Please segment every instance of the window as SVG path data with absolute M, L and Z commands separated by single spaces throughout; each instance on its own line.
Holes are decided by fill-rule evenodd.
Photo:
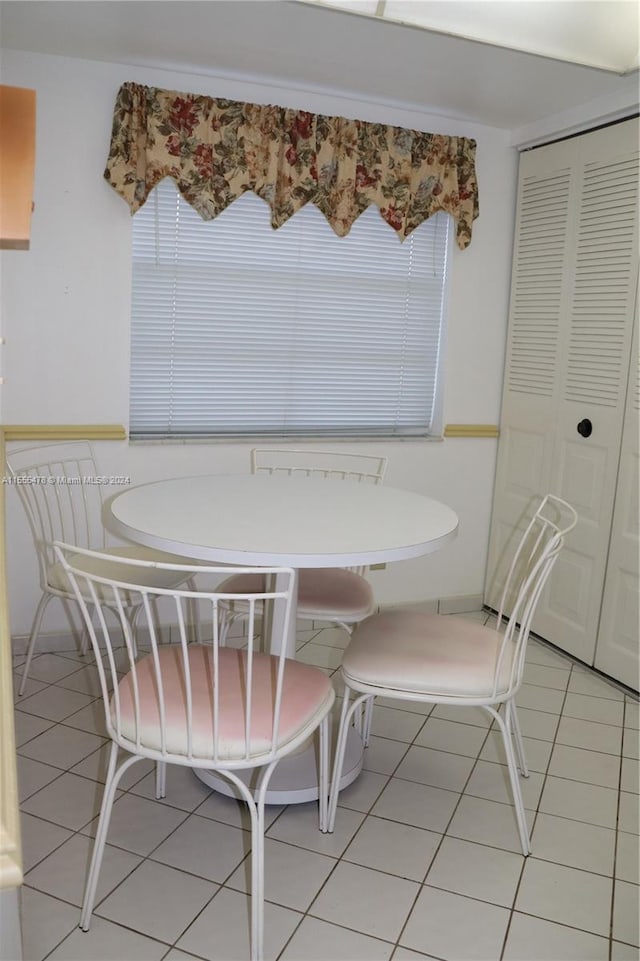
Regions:
M 346 238 L 337 238 L 318 209 L 308 204 L 276 232 L 270 226 L 268 205 L 249 192 L 211 222 L 204 222 L 180 196 L 171 180 L 165 178 L 133 219 L 133 271 L 130 430 L 133 439 L 259 436 L 421 436 L 432 431 L 438 375 L 449 221 L 444 213 L 430 218 L 402 244 L 374 207 L 366 210 Z

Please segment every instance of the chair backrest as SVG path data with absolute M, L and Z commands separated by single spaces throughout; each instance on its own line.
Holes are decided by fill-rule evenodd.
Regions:
M 285 473 L 289 475 L 320 476 L 338 479 L 377 484 L 382 483 L 387 467 L 388 459 L 382 456 L 330 451 L 271 448 L 256 448 L 251 451 L 251 473 Z
M 107 732 L 122 746 L 149 757 L 197 766 L 245 767 L 259 746 L 260 764 L 268 762 L 278 743 L 286 654 L 284 643 L 280 654 L 272 656 L 261 653 L 258 633 L 262 605 L 267 602 L 282 606 L 284 636 L 291 616 L 294 572 L 288 568 L 239 568 L 238 572 L 267 574 L 267 590 L 242 594 L 148 586 L 154 571 L 178 571 L 186 578 L 197 574 L 228 575 L 228 568 L 169 564 L 116 558 L 57 542 L 54 549 L 72 585 L 95 653 L 104 703 Z M 242 650 L 225 647 L 220 643 L 222 602 L 241 599 L 247 607 L 247 635 Z M 198 629 L 202 643 L 189 643 L 193 604 L 198 604 Z M 160 615 L 163 620 L 163 637 L 170 622 L 170 644 L 161 644 Z M 112 572 L 120 565 L 129 580 L 120 580 Z M 102 562 L 108 563 L 109 576 L 99 575 Z M 278 575 L 277 589 L 269 587 Z M 138 582 L 131 582 L 133 568 Z
M 545 584 L 564 544 L 566 535 L 576 526 L 578 515 L 571 505 L 554 495 L 547 494 L 542 499 L 527 526 L 514 553 L 503 588 L 497 622 L 498 629 L 502 629 L 506 610 L 510 610 L 494 673 L 494 694 L 503 687 L 503 664 L 511 663 L 508 690 L 514 692 L 522 681 L 527 641 L 536 607 Z
M 38 557 L 41 585 L 44 589 L 47 583 L 47 571 L 55 563 L 53 543 L 57 540 L 96 550 L 104 549 L 106 543 L 101 514 L 103 501 L 102 484 L 91 445 L 84 441 L 74 441 L 7 451 L 7 466 L 11 484 L 15 487 L 26 514 Z

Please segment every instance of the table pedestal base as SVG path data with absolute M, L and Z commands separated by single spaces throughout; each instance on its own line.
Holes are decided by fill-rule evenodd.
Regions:
M 297 753 L 283 758 L 277 766 L 271 778 L 265 800 L 266 804 L 282 805 L 310 802 L 318 799 L 318 779 L 316 739 L 311 739 L 306 748 Z M 355 780 L 361 771 L 363 762 L 363 743 L 355 729 L 351 728 L 348 735 L 343 774 L 340 784 L 341 791 Z M 194 773 L 203 783 L 224 795 L 241 799 L 240 793 L 231 782 L 215 772 L 201 769 L 194 769 Z M 238 772 L 239 777 L 248 785 L 256 781 L 260 769 L 251 769 Z

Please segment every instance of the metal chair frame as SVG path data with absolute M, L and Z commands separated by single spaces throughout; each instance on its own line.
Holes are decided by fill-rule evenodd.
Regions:
M 356 725 L 362 708 L 371 717 L 367 709 L 377 696 L 426 703 L 482 707 L 492 716 L 500 731 L 504 745 L 522 851 L 525 856 L 532 851 L 518 775 L 518 767 L 523 778 L 529 775 L 516 709 L 515 696 L 522 682 L 527 644 L 532 620 L 541 593 L 562 548 L 566 536 L 577 524 L 577 515 L 572 505 L 549 493 L 543 498 L 526 528 L 511 562 L 503 588 L 495 633 L 503 632 L 494 666 L 492 685 L 483 696 L 470 696 L 461 685 L 460 694 L 450 695 L 412 691 L 410 679 L 401 688 L 370 684 L 341 669 L 345 686 L 329 804 L 329 832 L 334 829 L 340 782 L 348 729 L 355 717 Z M 402 657 L 402 635 L 394 636 L 391 629 L 388 645 Z M 508 680 L 505 685 L 501 678 L 508 667 Z M 505 612 L 510 606 L 512 610 L 507 618 Z M 546 513 L 554 513 L 555 520 Z M 503 714 L 498 709 L 504 705 Z
M 254 448 L 251 452 L 251 473 L 284 473 L 290 476 L 301 474 L 308 476 L 321 476 L 364 483 L 382 484 L 388 464 L 388 458 L 384 456 L 363 454 L 341 451 L 310 450 L 290 448 Z
M 57 542 L 54 549 L 73 587 L 96 656 L 105 713 L 106 729 L 112 740 L 106 783 L 81 912 L 80 928 L 88 931 L 116 791 L 122 777 L 132 765 L 146 757 L 156 761 L 156 797 L 166 796 L 166 764 L 214 770 L 233 784 L 249 808 L 251 823 L 251 959 L 257 961 L 263 957 L 264 923 L 264 805 L 270 779 L 280 759 L 293 752 L 318 729 L 319 735 L 319 828 L 326 832 L 329 770 L 329 723 L 335 692 L 321 670 L 286 659 L 284 643 L 280 654 L 265 655 L 259 651 L 256 610 L 266 603 L 284 605 L 283 633 L 292 615 L 293 570 L 286 568 L 242 568 L 243 573 L 259 572 L 279 577 L 275 588 L 242 596 L 249 612 L 247 642 L 243 651 L 221 651 L 220 606 L 227 598 L 222 592 L 156 588 L 100 576 L 77 565 L 83 557 L 93 566 L 105 556 Z M 282 741 L 281 714 L 288 697 L 285 687 L 287 673 L 296 669 L 316 678 L 318 704 L 304 705 L 310 714 Z M 241 731 L 232 750 L 220 729 L 230 714 L 238 724 L 238 703 L 224 702 L 222 659 L 233 654 L 233 672 L 240 671 L 239 689 L 244 691 Z M 133 599 L 148 632 L 149 652 L 138 657 L 128 614 Z M 198 695 L 196 681 L 202 682 L 201 661 L 191 659 L 208 651 L 212 657 L 206 663 L 207 750 L 203 750 L 203 719 L 195 720 L 198 702 L 202 708 L 202 687 Z M 105 618 L 105 607 L 117 611 L 117 639 L 123 636 L 129 670 L 123 679 L 117 668 L 113 630 Z M 171 636 L 177 635 L 177 643 L 161 645 L 156 623 L 156 603 L 169 604 L 172 612 Z M 188 612 L 195 601 L 199 605 L 201 627 L 212 635 L 205 643 L 189 643 Z M 133 568 L 185 572 L 179 565 L 127 560 L 121 565 L 128 575 Z M 261 679 L 267 677 L 269 685 L 265 695 L 269 706 L 268 724 L 257 706 Z M 255 793 L 238 775 L 248 769 L 259 769 Z M 190 576 L 224 574 L 225 568 L 191 566 Z M 180 750 L 176 749 L 175 710 L 180 710 Z M 257 659 L 268 657 L 268 662 L 260 674 Z M 149 689 L 153 692 L 151 714 L 149 707 Z M 127 753 L 119 763 L 119 749 Z
M 46 608 L 53 598 L 75 602 L 74 591 L 60 577 L 53 545 L 57 540 L 109 555 L 108 560 L 126 553 L 148 557 L 154 554 L 151 550 L 123 546 L 108 547 L 106 531 L 102 522 L 104 478 L 98 472 L 92 445 L 86 441 L 71 441 L 13 450 L 7 453 L 7 469 L 25 512 L 36 552 L 41 592 L 32 623 L 27 648 L 27 654 L 18 694 L 23 694 Z M 83 633 L 80 652 L 86 652 L 87 635 Z M 168 560 L 170 556 L 157 553 L 158 559 Z M 76 627 L 70 619 L 72 630 Z
M 251 452 L 251 473 L 284 474 L 290 476 L 315 476 L 356 483 L 382 484 L 389 459 L 384 456 L 320 450 L 310 450 L 287 448 L 254 448 Z M 227 617 L 227 632 L 233 622 L 245 616 L 241 605 L 230 604 Z M 337 615 L 332 618 L 330 614 L 322 618 L 342 628 L 350 634 L 356 621 L 347 621 Z M 310 612 L 299 606 L 297 612 L 298 620 L 319 620 L 314 612 Z M 312 578 L 321 576 L 321 571 L 314 569 L 299 571 L 299 579 Z M 344 568 L 364 578 L 367 569 L 363 566 Z

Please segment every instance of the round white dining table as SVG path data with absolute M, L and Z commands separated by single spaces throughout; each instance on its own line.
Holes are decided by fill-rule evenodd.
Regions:
M 457 536 L 458 516 L 447 505 L 415 492 L 397 488 L 311 476 L 261 473 L 257 474 L 191 476 L 158 481 L 126 489 L 105 504 L 104 523 L 110 531 L 133 542 L 203 562 L 249 566 L 284 566 L 294 568 L 357 567 L 412 559 L 438 550 Z M 317 799 L 317 769 L 315 751 L 312 745 L 306 751 L 283 759 L 274 773 L 266 803 L 294 803 Z M 343 789 L 357 777 L 362 767 L 363 745 L 354 729 L 350 741 L 341 785 Z M 277 623 L 272 625 L 272 651 L 284 643 L 289 657 L 295 657 L 295 619 L 292 615 L 289 633 L 285 638 Z M 226 781 L 208 772 L 197 772 L 201 779 L 226 794 L 235 794 Z

